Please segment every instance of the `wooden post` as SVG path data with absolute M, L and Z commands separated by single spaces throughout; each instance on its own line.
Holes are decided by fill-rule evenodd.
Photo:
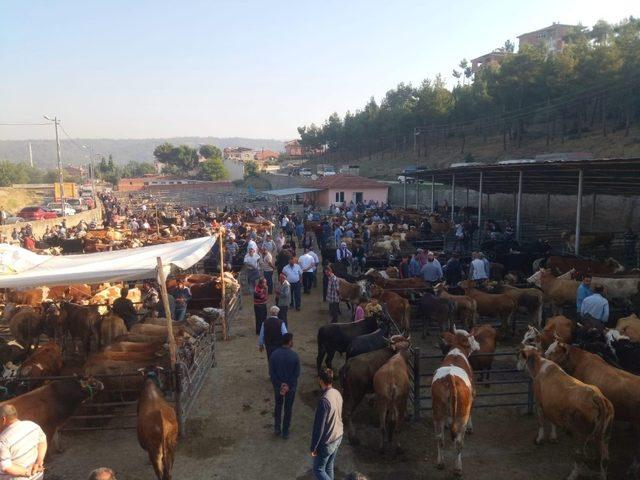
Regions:
M 227 321 L 228 321 L 227 316 L 226 290 L 224 278 L 224 244 L 223 246 L 225 228 L 221 227 L 220 226 L 218 239 L 219 247 L 220 275 L 221 281 L 221 310 L 223 311 L 222 328 L 222 340 L 228 340 Z
M 158 206 L 157 199 L 155 204 L 156 222 L 156 227 L 158 238 L 160 235 L 160 229 L 158 211 Z
M 166 279 L 164 273 L 162 261 L 161 257 L 157 257 L 157 280 L 160 286 L 164 309 L 167 322 L 167 340 L 169 345 L 169 349 L 171 365 L 172 370 L 174 371 L 177 359 L 176 344 L 173 332 L 172 319 L 168 297 L 168 292 L 166 286 Z

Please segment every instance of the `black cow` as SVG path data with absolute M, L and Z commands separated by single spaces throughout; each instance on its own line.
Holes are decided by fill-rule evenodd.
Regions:
M 374 332 L 359 336 L 352 340 L 347 350 L 346 355 L 347 360 L 358 355 L 359 355 L 377 350 L 387 347 L 389 344 L 388 333 L 389 335 L 389 324 L 387 323 L 383 325 L 383 328 L 376 329 Z
M 450 331 L 451 321 L 455 312 L 455 304 L 450 300 L 436 296 L 432 291 L 426 291 L 419 300 L 418 309 L 418 315 L 422 320 L 422 339 L 426 338 L 427 333 L 427 329 L 431 321 L 435 321 L 440 327 L 440 331 Z
M 332 362 L 335 352 L 345 353 L 353 340 L 359 336 L 370 333 L 377 329 L 378 325 L 376 317 L 367 317 L 362 322 L 334 323 L 320 327 L 317 336 L 317 345 L 318 349 L 317 360 L 317 365 L 318 373 L 321 369 L 322 361 L 325 360 L 326 368 L 332 368 Z
M 640 343 L 634 342 L 627 338 L 619 338 L 621 339 L 611 341 L 609 345 L 612 353 L 614 354 L 620 367 L 621 368 L 637 375 L 640 375 Z
M 66 239 L 62 241 L 61 246 L 64 254 L 80 254 L 84 252 L 84 238 L 76 238 L 74 239 Z

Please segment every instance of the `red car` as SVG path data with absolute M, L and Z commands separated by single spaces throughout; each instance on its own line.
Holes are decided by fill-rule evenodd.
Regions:
M 20 217 L 28 221 L 51 219 L 57 218 L 57 214 L 54 212 L 47 209 L 48 208 L 34 206 L 36 207 L 26 207 L 21 210 L 16 216 Z

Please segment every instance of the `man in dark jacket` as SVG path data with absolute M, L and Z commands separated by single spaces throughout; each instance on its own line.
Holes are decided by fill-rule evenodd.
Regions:
M 310 451 L 313 458 L 313 472 L 316 480 L 334 480 L 334 464 L 343 434 L 342 409 L 343 400 L 339 391 L 333 388 L 333 372 L 329 369 L 323 369 L 318 376 L 318 382 L 323 392 L 316 411 L 313 428 Z
M 131 300 L 127 298 L 129 292 L 128 288 L 122 288 L 120 294 L 120 298 L 115 300 L 112 306 L 112 312 L 122 318 L 129 331 L 137 321 L 137 312 Z
M 280 309 L 276 306 L 272 306 L 269 311 L 269 316 L 262 324 L 260 329 L 258 345 L 261 353 L 266 346 L 267 354 L 268 363 L 272 353 L 281 347 L 283 336 L 288 333 L 284 320 L 278 317 L 279 311 Z
M 273 352 L 269 361 L 269 369 L 275 395 L 275 407 L 274 414 L 275 424 L 274 433 L 278 435 L 282 434 L 282 439 L 287 439 L 289 435 L 292 412 L 292 407 L 294 402 L 298 379 L 300 372 L 300 362 L 298 354 L 292 350 L 293 342 L 293 335 L 287 332 L 282 338 L 282 346 Z M 284 406 L 284 418 L 282 422 L 282 412 Z
M 459 253 L 455 252 L 445 265 L 444 272 L 444 278 L 447 284 L 447 285 L 454 286 L 458 284 L 462 279 L 463 274 L 462 265 L 460 261 L 460 257 Z

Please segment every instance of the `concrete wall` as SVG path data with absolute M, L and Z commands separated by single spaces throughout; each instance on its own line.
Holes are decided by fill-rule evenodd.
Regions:
M 71 216 L 65 217 L 66 219 L 67 226 L 71 227 L 77 225 L 82 220 L 88 223 L 95 219 L 98 223 L 102 221 L 102 208 L 101 205 L 97 208 L 90 210 Z M 35 237 L 40 238 L 44 233 L 47 227 L 52 227 L 61 223 L 62 218 L 27 222 L 31 224 Z M 10 225 L 0 226 L 0 235 L 7 237 L 9 239 L 14 228 L 16 228 L 18 231 L 27 224 L 22 222 Z

